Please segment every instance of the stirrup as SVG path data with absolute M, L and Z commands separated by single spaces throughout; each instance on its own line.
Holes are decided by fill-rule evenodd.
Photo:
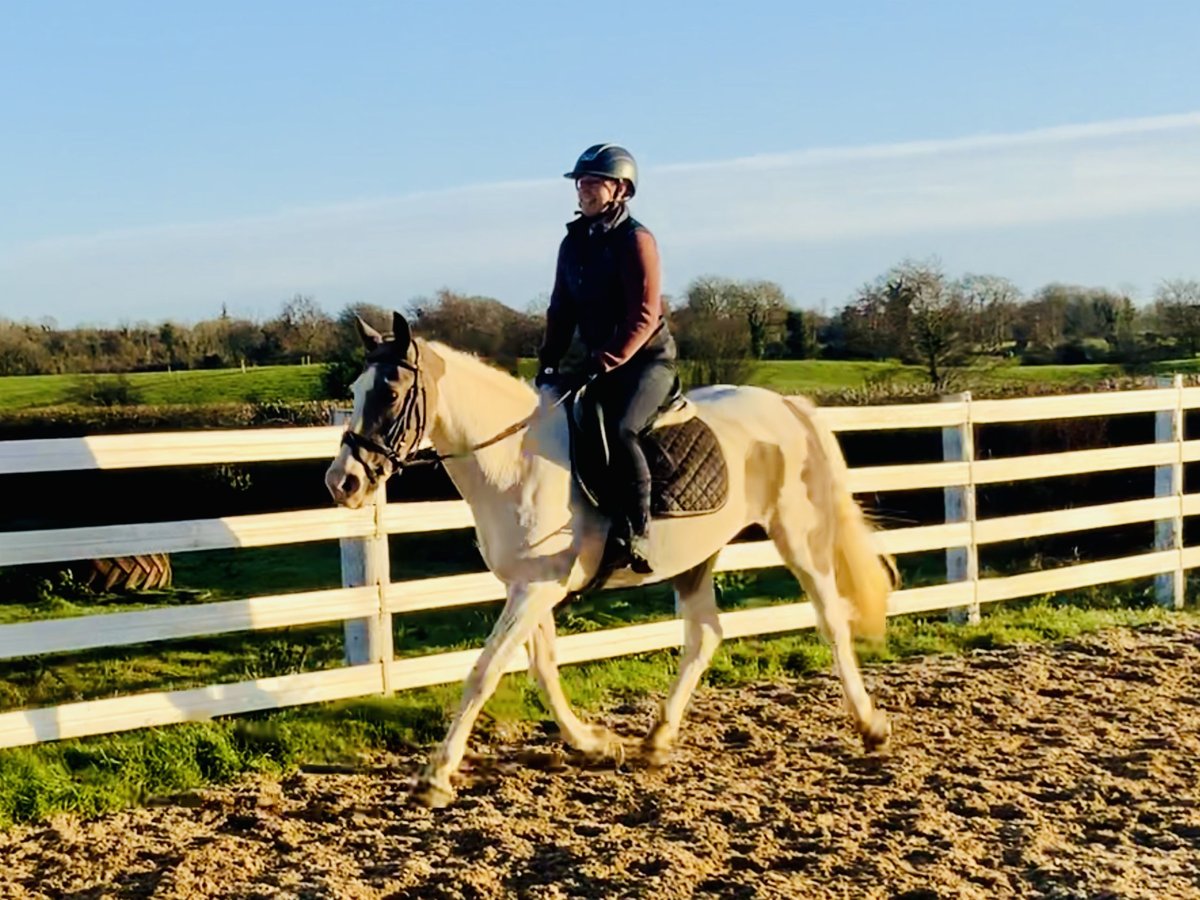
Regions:
M 648 559 L 648 538 L 644 535 L 636 534 L 630 536 L 628 543 L 629 568 L 637 574 L 653 574 L 653 568 Z

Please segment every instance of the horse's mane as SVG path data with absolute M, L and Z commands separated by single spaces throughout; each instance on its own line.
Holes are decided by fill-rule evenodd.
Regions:
M 421 340 L 438 355 L 457 364 L 461 364 L 490 381 L 499 389 L 504 391 L 515 400 L 528 401 L 536 400 L 536 393 L 530 384 L 493 364 L 471 353 L 454 348 L 439 341 Z
M 487 397 L 472 395 L 458 400 L 471 402 L 469 408 L 502 414 L 506 408 L 513 417 L 512 422 L 503 422 L 504 427 L 516 423 L 537 408 L 537 393 L 529 383 L 472 354 L 435 341 L 425 341 L 426 346 L 444 361 L 448 369 L 452 367 L 465 379 L 465 387 L 469 390 L 474 386 L 485 384 L 488 392 Z M 492 449 L 475 454 L 474 458 L 489 481 L 495 486 L 514 485 L 523 477 L 524 456 L 519 452 L 520 444 L 505 440 Z

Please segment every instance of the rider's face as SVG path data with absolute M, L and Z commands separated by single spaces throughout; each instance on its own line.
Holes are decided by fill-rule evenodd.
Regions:
M 623 193 L 623 185 L 616 180 L 607 178 L 589 175 L 583 176 L 576 180 L 576 184 L 579 207 L 585 216 L 592 216 L 599 215 L 615 200 Z

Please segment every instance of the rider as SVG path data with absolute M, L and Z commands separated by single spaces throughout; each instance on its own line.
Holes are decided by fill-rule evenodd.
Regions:
M 593 380 L 591 390 L 604 411 L 617 483 L 628 487 L 622 503 L 626 516 L 615 516 L 613 537 L 635 571 L 648 574 L 647 539 L 650 517 L 651 474 L 638 437 L 665 405 L 676 386 L 676 346 L 666 323 L 662 301 L 660 265 L 656 242 L 650 231 L 630 215 L 626 205 L 637 191 L 637 164 L 627 149 L 609 142 L 588 147 L 565 177 L 575 180 L 580 216 L 567 225 L 567 233 L 560 246 L 536 381 L 537 387 L 558 382 L 560 364 L 576 329 L 587 354 L 582 371 Z

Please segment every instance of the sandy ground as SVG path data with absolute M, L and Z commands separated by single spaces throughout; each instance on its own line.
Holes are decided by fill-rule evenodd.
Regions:
M 433 814 L 407 801 L 419 755 L 358 772 L 302 772 L 279 782 L 256 780 L 86 822 L 65 819 L 0 835 L 0 898 L 404 898 L 581 897 L 960 898 L 1200 898 L 1200 629 L 1150 628 L 1112 631 L 1056 645 L 982 652 L 872 667 L 867 679 L 896 726 L 890 750 L 865 757 L 841 707 L 837 683 L 827 676 L 698 694 L 673 762 L 663 770 L 595 768 L 563 756 L 554 737 L 539 732 L 475 747 L 456 806 Z M 648 729 L 654 709 L 650 700 L 609 713 L 608 723 L 634 740 Z

